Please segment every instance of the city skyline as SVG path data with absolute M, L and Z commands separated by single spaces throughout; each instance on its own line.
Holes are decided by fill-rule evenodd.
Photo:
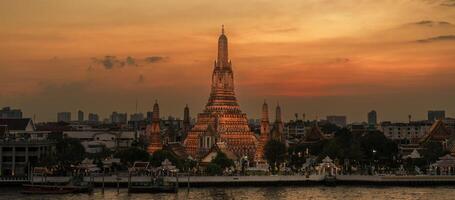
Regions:
M 0 73 L 4 75 L 0 82 L 3 86 L 0 92 L 0 105 L 21 108 L 25 116 L 32 117 L 36 115 L 37 121 L 54 121 L 57 112 L 71 111 L 74 117 L 79 109 L 87 113 L 98 113 L 103 119 L 114 111 L 134 113 L 137 99 L 140 112 L 150 111 L 156 98 L 160 103 L 162 116 L 183 116 L 183 107 L 188 104 L 193 118 L 204 107 L 210 87 L 210 73 L 216 54 L 216 45 L 212 41 L 218 34 L 220 25 L 225 23 L 230 39 L 231 56 L 236 74 L 237 96 L 244 112 L 251 118 L 259 119 L 264 98 L 272 106 L 280 102 L 285 120 L 293 119 L 294 113 L 306 113 L 307 119 L 323 118 L 328 115 L 346 115 L 349 122 L 366 121 L 368 111 L 377 110 L 379 121 L 407 121 L 409 113 L 416 119 L 426 119 L 427 110 L 445 110 L 448 117 L 455 116 L 455 82 L 452 78 L 455 74 L 455 15 L 448 11 L 455 9 L 444 1 L 423 1 L 365 1 L 361 3 L 350 1 L 328 3 L 323 1 L 281 4 L 266 1 L 249 3 L 237 9 L 226 9 L 235 4 L 225 2 L 215 5 L 202 1 L 197 5 L 179 4 L 179 9 L 169 9 L 169 13 L 159 12 L 160 8 L 172 8 L 177 2 L 150 2 L 136 1 L 129 3 L 114 1 L 106 6 L 93 8 L 85 2 L 75 5 L 65 2 L 2 2 L 0 16 L 5 20 L 0 22 L 0 41 L 4 44 L 0 49 Z M 43 14 L 37 11 L 44 7 L 49 11 Z M 84 12 L 87 16 L 80 16 L 79 12 Z

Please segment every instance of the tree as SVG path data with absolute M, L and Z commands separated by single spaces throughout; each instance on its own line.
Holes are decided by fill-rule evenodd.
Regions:
M 234 162 L 226 156 L 226 154 L 220 151 L 218 151 L 216 156 L 211 162 L 220 166 L 222 169 L 223 170 L 230 167 L 234 166 Z
M 221 175 L 223 170 L 222 169 L 220 166 L 214 163 L 209 163 L 205 170 L 207 174 L 214 176 L 215 175 Z
M 118 151 L 114 154 L 114 157 L 119 158 L 121 161 L 122 162 L 128 165 L 132 165 L 134 162 L 139 161 L 145 161 L 149 160 L 150 155 L 149 154 L 147 151 L 135 147 L 132 147 Z
M 422 155 L 427 164 L 435 162 L 440 157 L 444 155 L 445 153 L 441 144 L 441 143 L 434 141 L 427 141 L 423 146 Z
M 58 140 L 56 146 L 56 156 L 57 160 L 63 164 L 64 166 L 68 166 L 71 164 L 79 163 L 80 162 L 84 159 L 85 155 L 85 149 L 78 139 L 70 138 L 65 138 Z
M 285 161 L 286 152 L 286 148 L 285 144 L 275 140 L 270 140 L 266 145 L 265 147 L 265 151 L 264 156 L 268 162 L 271 172 L 275 174 L 279 168 L 281 164 Z
M 385 137 L 383 133 L 377 132 L 370 132 L 361 137 L 361 145 L 363 152 L 364 155 L 368 158 L 370 158 L 374 160 L 378 159 L 379 160 L 386 160 L 390 161 L 391 160 L 397 155 L 398 151 L 398 146 L 396 143 L 389 139 Z

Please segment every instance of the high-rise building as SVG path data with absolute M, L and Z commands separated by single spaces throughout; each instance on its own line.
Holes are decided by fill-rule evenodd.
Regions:
M 428 120 L 430 121 L 443 120 L 445 117 L 445 111 L 443 110 L 432 110 L 428 111 Z
M 97 123 L 99 122 L 99 118 L 98 114 L 93 113 L 89 113 L 88 117 L 88 121 L 92 123 Z
M 71 112 L 58 112 L 57 115 L 57 122 L 70 122 L 71 120 Z
M 111 115 L 111 123 L 116 124 L 126 124 L 127 122 L 127 113 L 123 113 L 113 112 Z
M 144 117 L 143 113 L 133 113 L 135 114 L 131 114 L 130 117 L 130 121 L 136 122 L 141 121 L 145 120 L 144 119 Z
M 156 102 L 153 107 L 153 115 L 151 125 L 148 126 L 146 130 L 149 136 L 149 144 L 147 150 L 149 154 L 152 154 L 158 150 L 161 150 L 163 146 L 161 142 L 161 134 L 160 125 L 159 106 L 156 100 Z
M 339 116 L 334 115 L 330 116 L 326 116 L 328 117 L 326 118 L 329 123 L 336 125 L 340 127 L 346 127 L 347 123 L 347 117 L 345 116 Z
M 368 124 L 371 126 L 376 126 L 377 124 L 377 112 L 374 110 L 373 110 L 369 112 L 368 115 Z
M 216 145 L 225 147 L 238 157 L 242 157 L 247 156 L 251 161 L 255 154 L 257 141 L 256 137 L 248 125 L 247 115 L 241 111 L 236 99 L 234 88 L 234 75 L 231 62 L 228 57 L 228 41 L 223 28 L 218 40 L 218 55 L 217 59 L 214 63 L 210 96 L 203 112 L 198 115 L 196 124 L 192 128 L 184 142 L 185 148 L 188 154 L 194 158 L 200 158 Z
M 22 117 L 22 111 L 19 109 L 12 109 L 9 107 L 5 107 L 0 110 L 0 119 L 21 119 Z
M 84 112 L 80 110 L 78 112 L 78 122 L 83 122 L 84 120 Z

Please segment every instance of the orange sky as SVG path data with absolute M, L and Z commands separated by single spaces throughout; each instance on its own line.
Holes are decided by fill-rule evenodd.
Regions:
M 56 0 L 28 1 L 0 1 L 0 106 L 21 107 L 27 117 L 36 114 L 38 121 L 55 120 L 57 111 L 70 111 L 74 113 L 79 109 L 100 114 L 104 118 L 113 110 L 132 113 L 138 98 L 140 111 L 151 110 L 154 99 L 158 99 L 163 114 L 181 116 L 186 103 L 190 105 L 192 116 L 201 111 L 208 98 L 211 72 L 216 53 L 217 39 L 221 24 L 225 24 L 229 43 L 230 57 L 234 66 L 237 95 L 242 108 L 250 117 L 258 118 L 263 99 L 269 100 L 271 108 L 279 100 L 286 119 L 291 119 L 295 113 L 306 113 L 309 119 L 334 114 L 346 114 L 350 121 L 365 121 L 368 110 L 377 109 L 380 120 L 406 120 L 409 113 L 417 119 L 424 119 L 426 110 L 445 109 L 450 116 L 455 116 L 455 0 L 342 0 L 276 1 L 272 0 L 232 1 L 212 1 L 206 0 L 186 1 L 110 0 L 72 1 Z

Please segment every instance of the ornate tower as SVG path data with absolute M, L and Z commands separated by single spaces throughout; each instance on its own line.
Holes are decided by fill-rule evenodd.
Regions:
M 266 102 L 264 101 L 262 108 L 262 115 L 261 122 L 260 135 L 258 145 L 256 150 L 255 159 L 256 162 L 264 162 L 264 158 L 265 146 L 270 139 L 270 125 L 268 115 L 268 106 Z
M 189 109 L 188 105 L 186 105 L 184 109 L 183 126 L 183 132 L 182 139 L 183 141 L 186 137 L 191 128 L 190 118 Z
M 184 145 L 188 154 L 195 158 L 199 158 L 205 153 L 204 146 L 208 142 L 204 142 L 204 137 L 208 135 L 213 135 L 216 139 L 215 143 L 220 142 L 224 142 L 229 150 L 236 154 L 238 157 L 247 156 L 252 160 L 255 154 L 257 140 L 254 134 L 249 128 L 246 114 L 242 113 L 236 99 L 234 89 L 234 77 L 231 63 L 228 58 L 228 40 L 224 32 L 224 26 L 218 40 L 218 55 L 213 67 L 211 89 L 210 96 L 203 112 L 198 114 L 196 123 L 189 133 L 184 142 Z
M 151 124 L 147 129 L 149 133 L 149 145 L 147 149 L 148 153 L 151 154 L 158 150 L 161 150 L 163 146 L 161 142 L 160 120 L 159 113 L 159 106 L 156 100 L 153 109 L 152 120 Z
M 282 142 L 285 142 L 284 129 L 284 125 L 282 121 L 281 110 L 281 108 L 279 104 L 277 104 L 276 111 L 276 118 L 274 124 L 274 129 L 272 133 L 272 139 Z

